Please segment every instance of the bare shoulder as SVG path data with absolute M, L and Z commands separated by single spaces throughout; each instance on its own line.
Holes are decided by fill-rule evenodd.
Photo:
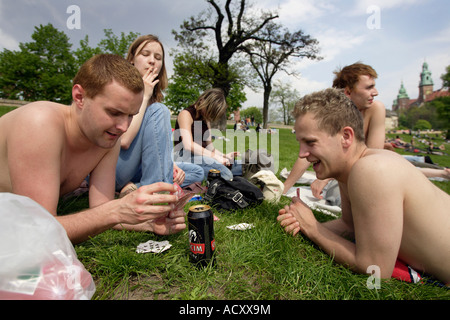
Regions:
M 384 104 L 380 101 L 376 101 L 378 100 L 374 101 L 374 106 L 377 113 L 378 114 L 383 116 L 383 120 L 386 115 L 386 109 Z
M 69 107 L 57 103 L 40 101 L 28 104 L 15 110 L 10 114 L 14 114 L 14 121 L 21 122 L 25 121 L 29 125 L 46 123 L 51 124 L 56 120 L 61 120 L 64 115 L 64 111 L 68 111 Z
M 178 116 L 179 117 L 185 118 L 186 117 L 192 118 L 190 112 L 185 109 L 181 111 Z
M 193 122 L 193 120 L 191 114 L 186 110 L 182 110 L 179 114 L 177 118 L 178 121 L 180 126 L 183 125 L 188 125 L 190 126 Z
M 378 149 L 368 149 L 365 153 L 361 158 L 356 161 L 352 169 L 352 170 L 369 170 L 374 171 L 374 169 L 382 169 L 386 170 L 391 171 L 391 167 L 394 171 L 398 165 L 399 166 L 409 163 L 403 157 L 396 153 L 388 150 Z
M 21 137 L 22 139 L 33 140 L 42 137 L 44 134 L 48 140 L 54 140 L 63 137 L 64 134 L 58 135 L 56 133 L 64 131 L 65 125 L 65 118 L 68 114 L 69 108 L 70 107 L 50 102 L 35 102 L 24 106 L 12 112 L 8 119 L 8 133 L 17 137 Z
M 386 114 L 386 110 L 385 106 L 381 101 L 375 100 L 370 108 L 368 109 L 372 116 L 381 116 L 384 118 Z
M 363 189 L 384 188 L 389 185 L 393 186 L 401 184 L 406 171 L 413 169 L 403 157 L 391 151 L 376 149 L 369 149 L 364 156 L 355 162 L 350 172 L 348 182 L 349 188 Z
M 378 100 L 374 100 L 373 105 L 374 107 L 379 108 L 383 108 L 381 109 L 385 110 L 385 106 L 382 102 Z

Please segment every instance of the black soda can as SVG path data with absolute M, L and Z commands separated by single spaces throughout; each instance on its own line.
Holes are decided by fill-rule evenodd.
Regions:
M 206 266 L 212 260 L 215 249 L 214 228 L 213 223 L 214 221 L 212 212 L 210 206 L 206 205 L 196 205 L 190 207 L 188 214 L 189 234 L 190 256 L 190 261 L 200 266 Z
M 215 169 L 211 169 L 208 174 L 207 181 L 207 185 L 208 187 L 210 183 L 215 179 L 220 177 L 220 170 Z

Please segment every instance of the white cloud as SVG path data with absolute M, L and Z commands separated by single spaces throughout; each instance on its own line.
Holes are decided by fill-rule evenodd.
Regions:
M 14 50 L 18 48 L 19 42 L 10 35 L 6 33 L 0 28 L 0 49 L 3 49 Z M 2 20 L 6 19 L 6 17 L 4 17 L 3 11 L 4 12 L 3 8 L 5 5 L 3 0 L 0 0 L 0 19 Z
M 291 84 L 293 89 L 295 89 L 303 96 L 310 93 L 328 88 L 330 85 L 329 83 L 313 80 L 306 78 L 302 77 L 297 79 L 297 78 L 290 77 L 286 82 L 290 83 Z
M 335 11 L 335 7 L 328 1 L 306 0 L 289 0 L 284 2 L 279 12 L 280 18 L 285 25 L 293 24 L 297 25 L 299 22 L 304 23 L 310 21 L 315 20 L 329 13 L 330 12 Z
M 387 10 L 395 8 L 402 8 L 417 5 L 423 5 L 430 0 L 355 0 L 354 5 L 354 9 L 349 12 L 352 15 L 358 15 L 367 14 L 367 8 L 372 6 L 376 6 L 383 10 Z
M 445 43 L 449 44 L 450 42 L 450 26 L 446 26 L 448 27 L 445 29 L 440 30 L 436 33 L 431 36 L 428 40 L 428 41 L 432 42 Z
M 341 30 L 337 30 L 334 28 L 330 28 L 320 32 L 316 33 L 315 37 L 318 39 L 321 50 L 320 54 L 325 59 L 322 61 L 329 61 L 334 60 L 337 56 L 341 54 L 345 51 L 361 45 L 366 39 L 366 35 L 356 35 L 347 31 Z
M 2 48 L 10 50 L 17 50 L 19 45 L 19 42 L 15 39 L 9 35 L 4 33 L 3 30 L 0 29 L 0 48 Z
M 330 0 L 280 0 L 276 2 L 272 0 L 263 0 L 257 2 L 257 8 L 264 8 L 271 11 L 276 11 L 279 16 L 279 22 L 290 29 L 295 28 L 300 24 L 304 24 L 320 18 L 336 9 Z
M 291 85 L 291 87 L 299 92 L 301 96 L 317 91 L 322 90 L 330 86 L 329 82 L 323 81 L 319 81 L 313 80 L 307 77 L 298 77 L 290 76 L 282 72 L 277 79 L 283 83 L 287 83 Z M 255 106 L 262 109 L 263 101 L 263 92 L 262 90 L 255 92 L 249 89 L 245 89 L 247 100 L 244 104 L 244 108 Z

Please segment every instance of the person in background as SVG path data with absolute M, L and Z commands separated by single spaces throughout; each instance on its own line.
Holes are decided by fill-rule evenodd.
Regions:
M 116 173 L 116 189 L 123 196 L 137 189 L 141 186 L 159 182 L 176 183 L 183 187 L 195 182 L 203 180 L 203 170 L 199 166 L 189 163 L 178 164 L 173 162 L 173 143 L 169 109 L 162 103 L 163 97 L 163 91 L 167 86 L 168 82 L 165 64 L 165 54 L 163 45 L 155 35 L 145 35 L 139 37 L 133 42 L 128 51 L 127 60 L 136 67 L 144 82 L 145 87 L 143 100 L 138 113 L 133 119 L 127 132 L 122 136 L 120 153 Z
M 175 127 L 175 146 L 176 162 L 194 163 L 199 165 L 203 168 L 205 177 L 207 177 L 209 170 L 214 169 L 220 170 L 222 177 L 227 180 L 231 180 L 234 175 L 242 175 L 242 165 L 234 161 L 235 157 L 239 155 L 236 151 L 224 154 L 215 148 L 212 142 L 211 135 L 211 123 L 224 115 L 228 107 L 223 90 L 215 88 L 206 91 L 200 96 L 194 104 L 180 112 L 177 119 Z

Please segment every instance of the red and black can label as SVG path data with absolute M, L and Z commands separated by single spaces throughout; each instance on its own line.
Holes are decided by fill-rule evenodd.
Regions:
M 198 263 L 202 266 L 205 266 L 212 260 L 215 249 L 214 229 L 213 222 L 213 215 L 209 206 L 205 205 L 196 205 L 189 208 L 188 218 L 189 230 L 190 258 L 191 262 Z

